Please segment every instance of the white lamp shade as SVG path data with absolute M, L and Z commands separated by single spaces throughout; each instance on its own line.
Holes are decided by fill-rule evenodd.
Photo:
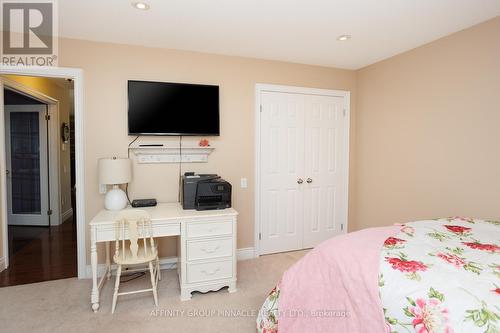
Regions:
M 98 160 L 99 184 L 106 184 L 110 185 L 130 183 L 132 176 L 131 160 L 127 158 L 118 158 L 114 157 L 112 158 L 102 158 Z

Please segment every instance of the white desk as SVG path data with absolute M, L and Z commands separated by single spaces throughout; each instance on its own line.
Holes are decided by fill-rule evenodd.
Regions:
M 179 203 L 161 203 L 154 207 L 140 208 L 151 213 L 153 233 L 154 237 L 179 236 L 177 269 L 179 277 L 181 300 L 189 300 L 193 291 L 206 292 L 228 286 L 228 292 L 236 292 L 236 218 L 238 214 L 234 209 L 214 210 L 205 211 L 183 210 Z M 91 296 L 92 309 L 96 312 L 99 308 L 99 292 L 105 280 L 111 278 L 110 243 L 116 240 L 115 227 L 117 212 L 102 210 L 90 221 L 91 254 L 92 276 L 93 282 Z M 106 242 L 106 271 L 98 282 L 97 267 L 98 263 L 97 246 L 98 242 Z

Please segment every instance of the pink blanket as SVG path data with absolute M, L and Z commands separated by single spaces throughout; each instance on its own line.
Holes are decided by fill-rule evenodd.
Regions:
M 378 279 L 381 249 L 385 240 L 399 231 L 399 226 L 367 229 L 333 238 L 321 244 L 293 266 L 284 274 L 280 287 L 281 291 L 279 303 L 279 331 L 288 333 L 299 332 L 347 332 L 352 333 L 363 332 L 378 333 L 387 332 L 379 294 Z

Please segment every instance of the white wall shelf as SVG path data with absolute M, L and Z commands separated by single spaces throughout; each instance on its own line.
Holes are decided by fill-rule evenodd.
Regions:
M 208 162 L 208 155 L 216 148 L 210 147 L 205 147 L 193 146 L 180 148 L 179 146 L 175 147 L 170 147 L 165 145 L 143 144 L 139 144 L 129 147 L 136 157 L 138 163 L 142 164 L 161 163 L 180 163 L 182 157 L 182 163 L 201 163 Z

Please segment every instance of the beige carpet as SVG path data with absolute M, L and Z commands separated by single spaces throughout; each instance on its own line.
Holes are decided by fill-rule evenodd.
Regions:
M 238 292 L 229 294 L 225 288 L 217 292 L 203 294 L 195 292 L 191 301 L 181 302 L 179 298 L 178 279 L 174 270 L 162 270 L 162 280 L 159 284 L 159 307 L 155 311 L 152 294 L 147 293 L 119 297 L 115 314 L 111 316 L 112 283 L 115 277 L 108 281 L 101 292 L 101 307 L 97 314 L 93 313 L 90 306 L 91 280 L 66 279 L 11 287 L 0 288 L 0 332 L 185 332 L 255 332 L 255 314 L 262 304 L 268 293 L 279 279 L 284 271 L 304 255 L 307 251 L 300 251 L 264 256 L 257 259 L 238 262 Z M 121 285 L 121 290 L 141 288 L 149 283 L 149 274 L 140 278 Z

